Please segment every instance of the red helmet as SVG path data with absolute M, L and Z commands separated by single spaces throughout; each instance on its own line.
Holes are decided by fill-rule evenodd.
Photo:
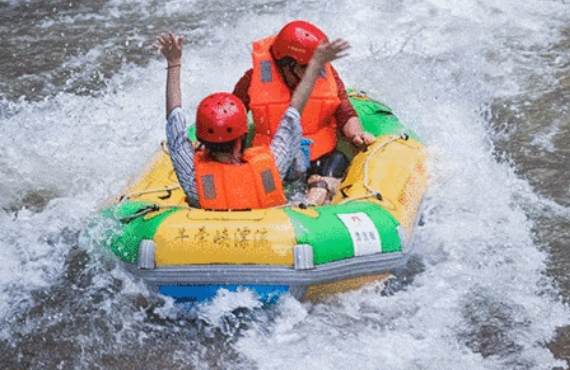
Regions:
M 296 20 L 291 22 L 284 26 L 278 34 L 272 46 L 272 52 L 275 59 L 279 60 L 285 57 L 292 57 L 299 65 L 304 65 L 308 64 L 316 49 L 321 41 L 327 39 L 326 34 L 314 25 L 305 21 Z
M 248 120 L 245 107 L 241 100 L 234 95 L 230 93 L 221 92 L 212 94 L 203 99 L 198 107 L 196 115 L 196 135 L 199 140 L 206 141 L 212 143 L 223 143 L 232 141 L 244 135 L 248 129 Z

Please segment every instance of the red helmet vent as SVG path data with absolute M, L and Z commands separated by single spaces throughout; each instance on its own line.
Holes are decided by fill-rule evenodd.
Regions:
M 196 117 L 196 135 L 199 140 L 215 143 L 225 143 L 239 138 L 247 133 L 248 121 L 246 110 L 242 102 L 235 95 L 228 93 L 216 93 L 205 97 L 198 107 Z

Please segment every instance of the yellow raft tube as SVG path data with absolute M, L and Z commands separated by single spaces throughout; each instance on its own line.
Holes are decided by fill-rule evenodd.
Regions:
M 377 140 L 365 150 L 357 153 L 341 139 L 339 146 L 352 160 L 346 177 L 329 205 L 309 208 L 292 205 L 277 208 L 242 211 L 211 211 L 188 207 L 166 150 L 157 153 L 140 178 L 124 191 L 115 204 L 104 210 L 103 217 L 120 220 L 122 231 L 113 236 L 109 247 L 131 270 L 160 292 L 181 301 L 204 301 L 214 296 L 219 289 L 235 290 L 242 288 L 254 290 L 263 301 L 270 302 L 287 292 L 301 300 L 319 300 L 329 295 L 357 288 L 367 283 L 387 277 L 392 270 L 404 266 L 409 258 L 411 239 L 426 185 L 426 155 L 424 146 L 413 133 L 407 132 L 387 107 L 361 94 L 351 91 L 351 98 L 366 130 L 377 136 Z

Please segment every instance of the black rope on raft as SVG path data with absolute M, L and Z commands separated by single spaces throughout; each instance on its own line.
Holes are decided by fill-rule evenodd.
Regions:
M 147 206 L 143 207 L 140 209 L 135 213 L 131 215 L 119 218 L 122 224 L 123 223 L 128 223 L 139 217 L 143 216 L 149 213 L 159 211 L 161 207 L 156 204 L 155 204 Z

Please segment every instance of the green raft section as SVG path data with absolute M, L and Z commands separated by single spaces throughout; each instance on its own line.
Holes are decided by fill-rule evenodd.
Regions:
M 318 265 L 349 258 L 354 256 L 354 247 L 350 233 L 337 215 L 359 212 L 364 212 L 371 220 L 379 233 L 383 253 L 401 251 L 400 237 L 397 232 L 398 221 L 386 210 L 374 203 L 358 201 L 345 204 L 311 208 L 319 215 L 314 218 L 292 208 L 283 208 L 293 225 L 298 244 L 308 244 L 313 247 L 314 263 Z M 116 256 L 127 263 L 136 264 L 138 260 L 140 242 L 145 239 L 152 239 L 160 224 L 180 208 L 174 208 L 151 218 L 143 218 L 154 205 L 150 203 L 129 201 L 106 209 L 102 213 L 102 218 L 116 220 L 120 225 L 120 231 L 110 235 L 110 248 Z M 377 136 L 406 134 L 418 141 L 420 140 L 414 132 L 405 128 L 392 113 L 391 109 L 379 102 L 356 90 L 348 89 L 349 97 L 357 112 L 365 130 Z M 193 124 L 189 129 L 189 137 L 195 141 L 195 132 Z
M 378 232 L 381 242 L 381 248 L 378 252 L 386 253 L 401 251 L 401 241 L 396 229 L 399 224 L 396 219 L 383 208 L 375 204 L 367 202 L 354 202 L 340 205 L 319 207 L 313 208 L 319 215 L 314 218 L 298 212 L 293 208 L 284 208 L 293 225 L 298 244 L 310 244 L 313 248 L 314 265 L 322 264 L 353 257 L 354 255 L 354 247 L 350 233 L 337 215 L 342 214 L 350 214 L 358 212 L 364 213 L 370 218 Z
M 169 210 L 151 218 L 145 219 L 144 216 L 147 210 L 153 210 L 154 204 L 147 202 L 128 201 L 120 204 L 109 207 L 103 210 L 101 217 L 106 220 L 113 220 L 119 227 L 112 228 L 111 235 L 108 234 L 109 246 L 113 254 L 125 262 L 133 264 L 137 264 L 140 246 L 141 241 L 146 239 L 150 240 L 154 238 L 156 231 L 162 222 L 169 216 L 181 208 L 173 208 Z
M 354 107 L 365 130 L 375 136 L 396 135 L 404 133 L 415 140 L 421 142 L 416 133 L 408 129 L 400 123 L 390 108 L 380 102 L 373 99 L 363 92 L 353 89 L 348 89 L 349 99 Z

